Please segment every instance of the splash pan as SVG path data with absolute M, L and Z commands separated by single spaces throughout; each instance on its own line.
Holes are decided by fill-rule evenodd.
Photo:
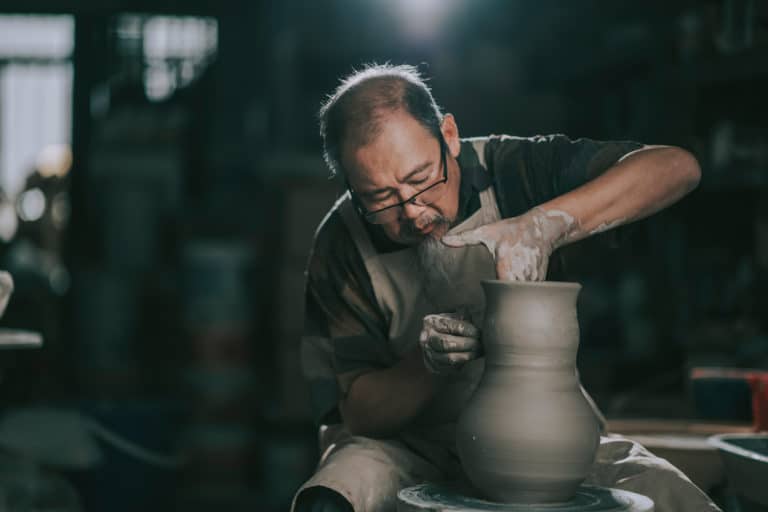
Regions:
M 720 450 L 729 484 L 739 495 L 756 504 L 768 506 L 768 452 L 768 434 L 759 434 L 722 434 L 710 437 L 709 442 Z

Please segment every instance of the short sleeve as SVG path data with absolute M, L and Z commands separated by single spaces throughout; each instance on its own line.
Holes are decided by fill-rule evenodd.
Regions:
M 572 140 L 564 135 L 558 134 L 526 138 L 502 135 L 490 137 L 486 146 L 485 155 L 492 177 L 502 215 L 508 217 L 520 215 L 532 208 L 570 191 L 599 176 L 626 154 L 643 147 L 640 143 L 628 141 L 599 141 L 583 138 Z
M 543 154 L 534 156 L 539 163 L 548 163 L 543 168 L 537 171 L 544 172 L 550 175 L 554 196 L 562 195 L 599 176 L 627 154 L 643 147 L 640 143 L 629 141 L 597 141 L 586 138 L 572 140 L 564 135 L 553 135 L 546 138 L 548 144 L 537 144 L 536 149 Z

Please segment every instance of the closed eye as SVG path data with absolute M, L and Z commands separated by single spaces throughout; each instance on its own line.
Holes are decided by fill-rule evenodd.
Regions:
M 393 192 L 392 190 L 383 191 L 365 195 L 365 197 L 372 201 L 379 201 L 384 200 L 392 196 Z
M 433 164 L 430 162 L 425 162 L 412 171 L 405 179 L 404 183 L 413 188 L 419 188 L 431 180 L 435 177 L 436 170 L 428 168 Z M 386 202 L 396 193 L 396 189 L 386 188 L 385 189 L 375 190 L 359 193 L 359 197 L 372 205 L 380 205 Z
M 417 186 L 424 183 L 428 182 L 432 178 L 434 173 L 431 171 L 426 171 L 428 172 L 423 172 L 415 176 L 408 181 L 409 185 L 413 186 Z
M 393 191 L 381 191 L 383 192 L 368 194 L 363 194 L 362 196 L 366 201 L 373 205 L 381 204 L 387 201 L 393 195 Z

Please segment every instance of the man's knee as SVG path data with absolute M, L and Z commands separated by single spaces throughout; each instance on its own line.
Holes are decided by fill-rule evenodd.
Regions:
M 325 454 L 316 472 L 304 486 L 303 490 L 296 496 L 296 512 L 323 510 L 323 508 L 298 508 L 305 492 L 320 487 L 330 491 L 343 499 L 349 508 L 337 510 L 352 510 L 356 508 L 364 508 L 368 510 L 395 510 L 398 490 L 425 481 L 437 479 L 440 473 L 437 468 L 398 441 L 388 440 L 378 440 L 361 437 L 351 436 L 339 442 Z M 319 499 L 325 501 L 329 494 L 324 491 L 318 491 L 322 494 Z M 310 494 L 308 499 L 314 497 Z
M 353 507 L 341 494 L 329 488 L 320 486 L 305 489 L 298 495 L 296 501 L 295 512 L 353 512 Z

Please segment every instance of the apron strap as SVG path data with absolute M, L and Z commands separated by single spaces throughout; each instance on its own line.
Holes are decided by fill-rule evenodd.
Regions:
M 471 140 L 472 146 L 476 153 L 479 162 L 483 169 L 487 171 L 487 167 L 485 159 L 485 147 L 487 143 L 487 138 L 483 137 L 479 137 Z
M 501 220 L 501 214 L 498 205 L 493 185 L 491 185 L 479 193 L 484 224 L 492 223 Z M 485 148 L 488 139 L 484 137 L 479 137 L 471 140 L 472 146 L 476 154 L 479 163 L 483 170 L 488 172 L 485 157 Z
M 350 193 L 347 191 L 343 197 L 343 201 L 339 201 L 339 212 L 345 224 L 348 228 L 360 251 L 364 261 L 368 262 L 370 258 L 376 255 L 372 242 L 366 230 L 361 221 L 357 212 L 352 204 Z
M 353 206 L 350 193 L 346 192 L 343 200 L 339 201 L 338 206 L 340 214 L 344 223 L 350 231 L 353 240 L 360 254 L 371 281 L 375 296 L 379 306 L 385 314 L 390 314 L 386 299 L 378 283 L 384 283 L 390 281 L 386 276 L 386 272 L 378 258 L 378 254 L 374 247 L 371 239 L 358 213 Z

